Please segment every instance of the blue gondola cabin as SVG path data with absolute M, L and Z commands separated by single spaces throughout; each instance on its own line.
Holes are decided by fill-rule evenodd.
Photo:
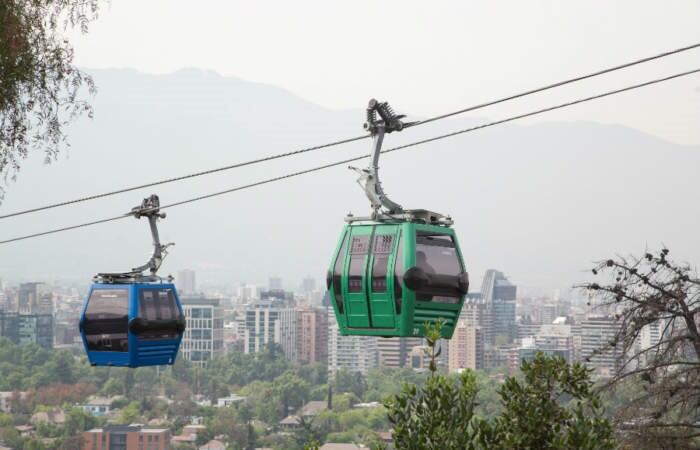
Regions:
M 185 320 L 175 287 L 172 283 L 140 283 L 118 284 L 93 283 L 83 308 L 80 323 L 80 328 L 84 345 L 90 364 L 98 366 L 121 366 L 132 367 L 173 364 L 177 354 L 185 327 Z

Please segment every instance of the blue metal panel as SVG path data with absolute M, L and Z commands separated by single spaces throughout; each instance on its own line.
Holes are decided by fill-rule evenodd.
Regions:
M 110 351 L 95 351 L 89 349 L 85 331 L 81 325 L 81 335 L 86 353 L 91 365 L 100 366 L 118 366 L 135 367 L 157 365 L 169 365 L 174 363 L 182 338 L 182 333 L 177 333 L 177 337 L 173 339 L 140 339 L 138 335 L 127 329 L 128 337 L 128 351 L 124 352 Z M 128 318 L 129 324 L 138 317 L 139 307 L 139 293 L 145 289 L 171 289 L 180 317 L 184 317 L 181 305 L 174 284 L 170 283 L 148 283 L 114 284 L 94 283 L 90 289 L 83 305 L 81 316 L 81 324 L 84 322 L 89 299 L 95 290 L 124 289 L 128 290 Z

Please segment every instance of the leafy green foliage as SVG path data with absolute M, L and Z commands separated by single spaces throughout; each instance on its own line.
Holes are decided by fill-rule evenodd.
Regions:
M 3 0 L 0 4 L 0 174 L 5 176 L 19 169 L 20 161 L 28 155 L 30 149 L 43 149 L 48 162 L 55 157 L 65 142 L 63 128 L 78 115 L 92 112 L 90 105 L 80 97 L 82 88 L 87 87 L 90 92 L 95 92 L 92 79 L 73 65 L 73 49 L 69 42 L 62 34 L 66 29 L 77 28 L 86 33 L 88 22 L 96 17 L 98 0 Z
M 483 449 L 527 448 L 558 449 L 614 448 L 610 426 L 604 418 L 600 400 L 594 395 L 588 372 L 582 367 L 539 355 L 532 362 L 524 364 L 522 376 L 507 379 L 503 385 L 486 373 L 465 372 L 458 376 L 447 376 L 439 371 L 436 362 L 439 352 L 439 332 L 428 336 L 428 355 L 433 363 L 428 373 L 382 368 L 374 369 L 365 377 L 342 371 L 333 382 L 333 408 L 303 420 L 301 426 L 291 431 L 279 429 L 277 422 L 310 400 L 326 400 L 329 386 L 324 366 L 295 366 L 280 357 L 277 348 L 270 348 L 256 355 L 232 353 L 213 361 L 207 368 L 198 368 L 183 359 L 168 369 L 142 368 L 131 370 L 89 367 L 84 357 L 61 351 L 48 352 L 33 346 L 19 347 L 6 340 L 0 340 L 0 381 L 13 389 L 27 389 L 27 396 L 10 415 L 0 415 L 0 438 L 16 449 L 41 444 L 40 438 L 56 438 L 55 442 L 47 447 L 81 448 L 79 440 L 74 439 L 81 431 L 105 423 L 74 407 L 93 393 L 124 396 L 112 402 L 112 407 L 120 409 L 117 422 L 128 423 L 167 418 L 174 435 L 178 434 L 194 415 L 203 417 L 207 430 L 199 436 L 201 441 L 221 436 L 230 448 L 245 449 L 265 446 L 283 450 L 299 450 L 323 442 L 356 442 L 377 450 L 385 447 L 378 434 L 393 427 L 397 448 L 416 449 L 446 448 Z M 34 412 L 58 409 L 66 411 L 68 422 L 63 426 L 37 426 L 37 438 L 21 438 L 13 426 L 26 423 Z M 211 399 L 217 391 L 206 386 L 221 383 L 221 392 L 232 392 L 247 397 L 245 401 L 228 408 L 201 406 L 193 401 L 195 393 Z M 386 407 L 356 408 L 354 404 L 385 399 Z M 261 375 L 240 372 L 240 365 Z M 52 375 L 61 369 L 60 382 Z M 38 385 L 48 379 L 49 386 Z
M 436 347 L 440 338 L 440 329 L 443 324 L 439 322 L 433 325 L 426 323 L 425 327 L 430 359 L 430 375 L 422 387 L 405 384 L 401 393 L 390 398 L 385 403 L 388 413 L 388 418 L 393 427 L 393 435 L 397 448 L 412 450 L 426 449 L 425 450 L 452 448 L 457 449 L 471 449 L 473 438 L 472 421 L 476 405 L 476 378 L 471 371 L 464 371 L 458 378 L 451 378 L 437 372 L 437 358 L 440 352 Z
M 536 448 L 546 450 L 572 449 L 585 450 L 616 448 L 612 427 L 604 414 L 600 399 L 594 391 L 589 369 L 579 363 L 569 365 L 563 358 L 546 356 L 539 352 L 531 362 L 523 361 L 521 369 L 523 378 L 508 377 L 499 392 L 504 411 L 490 423 L 481 422 L 482 439 L 488 449 L 529 449 Z
M 617 449 L 612 427 L 604 413 L 599 396 L 594 392 L 591 371 L 578 363 L 570 365 L 562 358 L 545 356 L 539 352 L 531 362 L 523 361 L 521 369 L 522 377 L 508 377 L 498 391 L 502 409 L 485 417 L 476 415 L 478 388 L 477 378 L 472 371 L 465 371 L 455 378 L 438 373 L 436 359 L 439 354 L 438 344 L 440 323 L 426 326 L 428 347 L 430 359 L 430 375 L 423 386 L 405 384 L 402 392 L 389 398 L 385 403 L 388 410 L 388 417 L 394 429 L 394 438 L 397 448 L 406 449 L 513 449 L 572 450 Z

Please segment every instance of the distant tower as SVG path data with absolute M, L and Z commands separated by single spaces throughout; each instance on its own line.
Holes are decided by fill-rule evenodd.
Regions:
M 474 370 L 484 368 L 484 349 L 483 334 L 481 328 L 469 325 L 464 321 L 460 321 L 455 328 L 453 337 L 449 342 L 449 353 L 448 368 L 450 373 L 458 372 L 464 369 L 470 369 Z
M 20 285 L 18 295 L 18 309 L 21 314 L 44 314 L 53 315 L 53 302 L 52 293 L 44 283 L 33 282 L 31 283 L 24 283 Z
M 185 269 L 178 272 L 176 281 L 179 292 L 184 295 L 193 295 L 196 291 L 196 280 L 195 271 L 189 269 Z
M 492 312 L 492 343 L 496 343 L 497 341 L 504 340 L 508 343 L 512 343 L 516 336 L 515 317 L 516 319 L 516 293 L 517 287 L 508 280 L 502 272 L 492 269 L 488 269 L 485 275 L 482 284 L 482 298 L 490 308 Z

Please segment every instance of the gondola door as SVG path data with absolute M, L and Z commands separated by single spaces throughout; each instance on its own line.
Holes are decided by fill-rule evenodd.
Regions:
M 394 297 L 393 292 L 394 288 L 393 277 L 394 258 L 391 256 L 396 254 L 397 242 L 397 225 L 377 225 L 374 229 L 370 251 L 371 256 L 367 269 L 367 276 L 370 280 L 367 292 L 372 328 L 380 328 L 393 329 L 396 325 L 396 314 L 394 306 Z
M 349 328 L 368 328 L 372 327 L 370 320 L 369 307 L 366 294 L 367 290 L 367 277 L 365 276 L 368 263 L 370 247 L 374 226 L 360 226 L 358 227 L 350 227 L 350 239 L 347 257 L 345 280 L 347 280 L 344 294 L 345 312 Z

